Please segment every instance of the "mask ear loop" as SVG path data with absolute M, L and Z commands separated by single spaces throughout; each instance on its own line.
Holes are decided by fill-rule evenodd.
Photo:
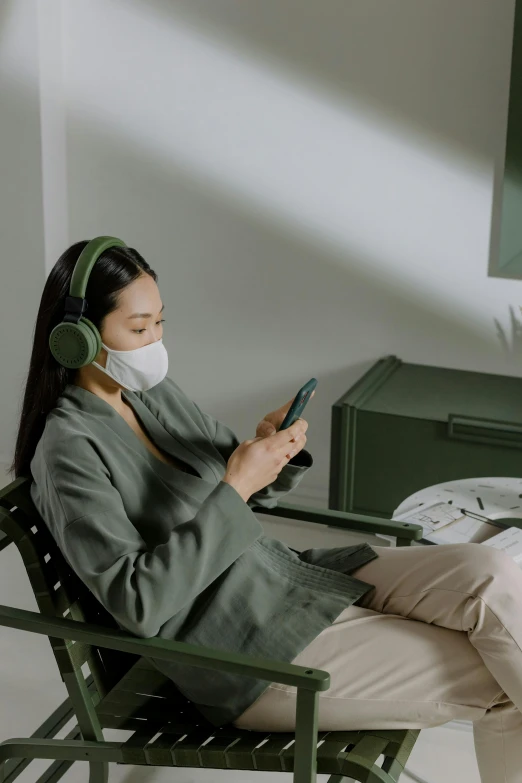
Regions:
M 92 361 L 92 365 L 96 367 L 105 374 L 117 383 L 124 387 L 127 391 L 135 391 L 131 387 L 124 383 L 120 380 L 116 378 L 105 368 L 104 368 L 96 362 Z

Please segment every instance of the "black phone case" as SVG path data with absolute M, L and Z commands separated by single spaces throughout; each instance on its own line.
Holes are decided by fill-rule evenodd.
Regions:
M 299 390 L 292 403 L 279 430 L 284 430 L 293 424 L 301 415 L 311 397 L 313 391 L 317 385 L 317 379 L 312 378 Z

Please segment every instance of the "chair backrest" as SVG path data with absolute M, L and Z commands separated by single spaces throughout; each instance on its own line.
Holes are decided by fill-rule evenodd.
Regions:
M 54 538 L 36 508 L 30 495 L 31 478 L 21 476 L 0 490 L 0 528 L 17 547 L 26 569 L 40 612 L 47 616 L 60 617 L 97 624 L 112 629 L 118 629 L 117 623 L 70 567 L 61 552 Z M 100 699 L 106 695 L 140 657 L 75 641 L 48 637 L 61 674 L 75 672 L 87 681 L 91 674 Z

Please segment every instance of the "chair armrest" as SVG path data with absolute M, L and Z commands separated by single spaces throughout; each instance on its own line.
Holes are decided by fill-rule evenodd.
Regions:
M 141 638 L 120 630 L 110 630 L 103 626 L 62 618 L 53 618 L 36 612 L 0 605 L 0 625 L 42 634 L 47 636 L 71 640 L 131 653 L 139 656 L 152 657 L 168 661 L 172 661 L 198 667 L 242 674 L 260 679 L 294 686 L 312 691 L 322 691 L 330 688 L 330 676 L 328 672 L 270 659 L 253 657 L 248 655 L 158 638 Z
M 420 525 L 398 521 L 328 509 L 319 509 L 279 502 L 276 507 L 270 509 L 259 506 L 252 507 L 252 512 L 287 518 L 301 520 L 348 530 L 368 532 L 374 534 L 379 533 L 397 537 L 401 539 L 420 540 L 423 535 L 423 529 Z

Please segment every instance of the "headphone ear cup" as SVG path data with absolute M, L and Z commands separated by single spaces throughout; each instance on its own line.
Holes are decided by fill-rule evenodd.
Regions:
M 84 316 L 82 316 L 80 323 L 83 323 L 87 325 L 94 339 L 94 344 L 92 350 L 93 352 L 91 357 L 87 363 L 91 363 L 96 357 L 99 353 L 102 348 L 102 341 L 101 336 L 97 328 L 89 319 Z
M 91 321 L 82 317 L 78 323 L 62 322 L 53 328 L 49 340 L 49 347 L 54 358 L 63 366 L 70 369 L 77 369 L 91 363 L 97 356 L 101 348 L 101 338 L 97 329 Z

